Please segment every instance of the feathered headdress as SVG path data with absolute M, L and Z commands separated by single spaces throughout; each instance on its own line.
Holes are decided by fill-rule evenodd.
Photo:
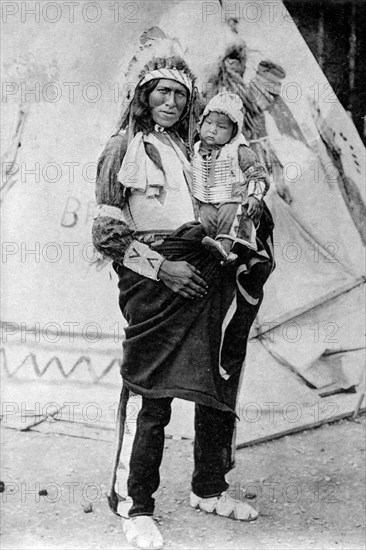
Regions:
M 195 78 L 184 58 L 184 53 L 178 41 L 169 37 L 158 27 L 154 27 L 144 32 L 140 39 L 138 49 L 129 64 L 124 78 L 125 84 L 123 88 L 125 92 L 123 99 L 123 106 L 120 119 L 120 128 L 125 120 L 128 112 L 128 135 L 129 141 L 133 138 L 134 132 L 134 124 L 133 99 L 137 88 L 149 81 L 157 78 L 170 79 L 174 80 L 184 85 L 189 90 L 189 102 L 187 113 L 189 120 L 188 139 L 190 143 L 195 127 L 194 113 L 193 105 L 197 98 L 197 90 L 195 87 Z

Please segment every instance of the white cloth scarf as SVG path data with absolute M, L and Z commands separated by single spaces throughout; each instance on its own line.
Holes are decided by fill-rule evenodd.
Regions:
M 144 141 L 153 144 L 155 140 L 154 136 L 143 136 L 143 132 L 138 132 L 132 140 L 128 147 L 118 174 L 118 179 L 123 186 L 127 188 L 131 188 L 146 193 L 147 197 L 159 195 L 160 190 L 166 186 L 167 182 L 164 174 L 147 155 L 145 150 Z M 185 158 L 184 154 L 171 138 L 168 133 L 165 133 L 182 165 L 186 177 L 190 174 L 191 170 L 189 161 Z M 189 187 L 191 182 L 187 181 Z

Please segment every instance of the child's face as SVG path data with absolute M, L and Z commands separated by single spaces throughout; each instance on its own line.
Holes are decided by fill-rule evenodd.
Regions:
M 223 145 L 229 142 L 232 136 L 234 128 L 234 124 L 227 115 L 216 112 L 210 112 L 205 118 L 201 126 L 201 130 L 200 135 L 202 140 L 203 140 L 209 145 Z

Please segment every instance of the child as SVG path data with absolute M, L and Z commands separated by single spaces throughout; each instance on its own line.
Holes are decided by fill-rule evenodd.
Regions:
M 221 261 L 231 262 L 239 256 L 231 250 L 240 251 L 240 257 L 244 262 L 257 251 L 255 227 L 258 223 L 263 209 L 262 200 L 269 187 L 268 179 L 264 167 L 259 163 L 255 154 L 250 148 L 242 133 L 243 121 L 243 105 L 239 95 L 223 92 L 213 97 L 207 105 L 201 118 L 199 131 L 201 140 L 194 145 L 194 153 L 192 161 L 193 173 L 193 193 L 199 204 L 200 220 L 207 234 L 201 243 Z

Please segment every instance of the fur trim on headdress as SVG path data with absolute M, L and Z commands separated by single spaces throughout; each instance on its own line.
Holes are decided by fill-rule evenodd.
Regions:
M 192 90 L 192 81 L 187 74 L 180 70 L 174 67 L 173 68 L 167 67 L 163 67 L 158 69 L 155 69 L 145 74 L 145 75 L 139 84 L 140 86 L 149 81 L 156 79 L 169 79 L 174 80 L 180 83 L 186 87 L 191 94 Z

